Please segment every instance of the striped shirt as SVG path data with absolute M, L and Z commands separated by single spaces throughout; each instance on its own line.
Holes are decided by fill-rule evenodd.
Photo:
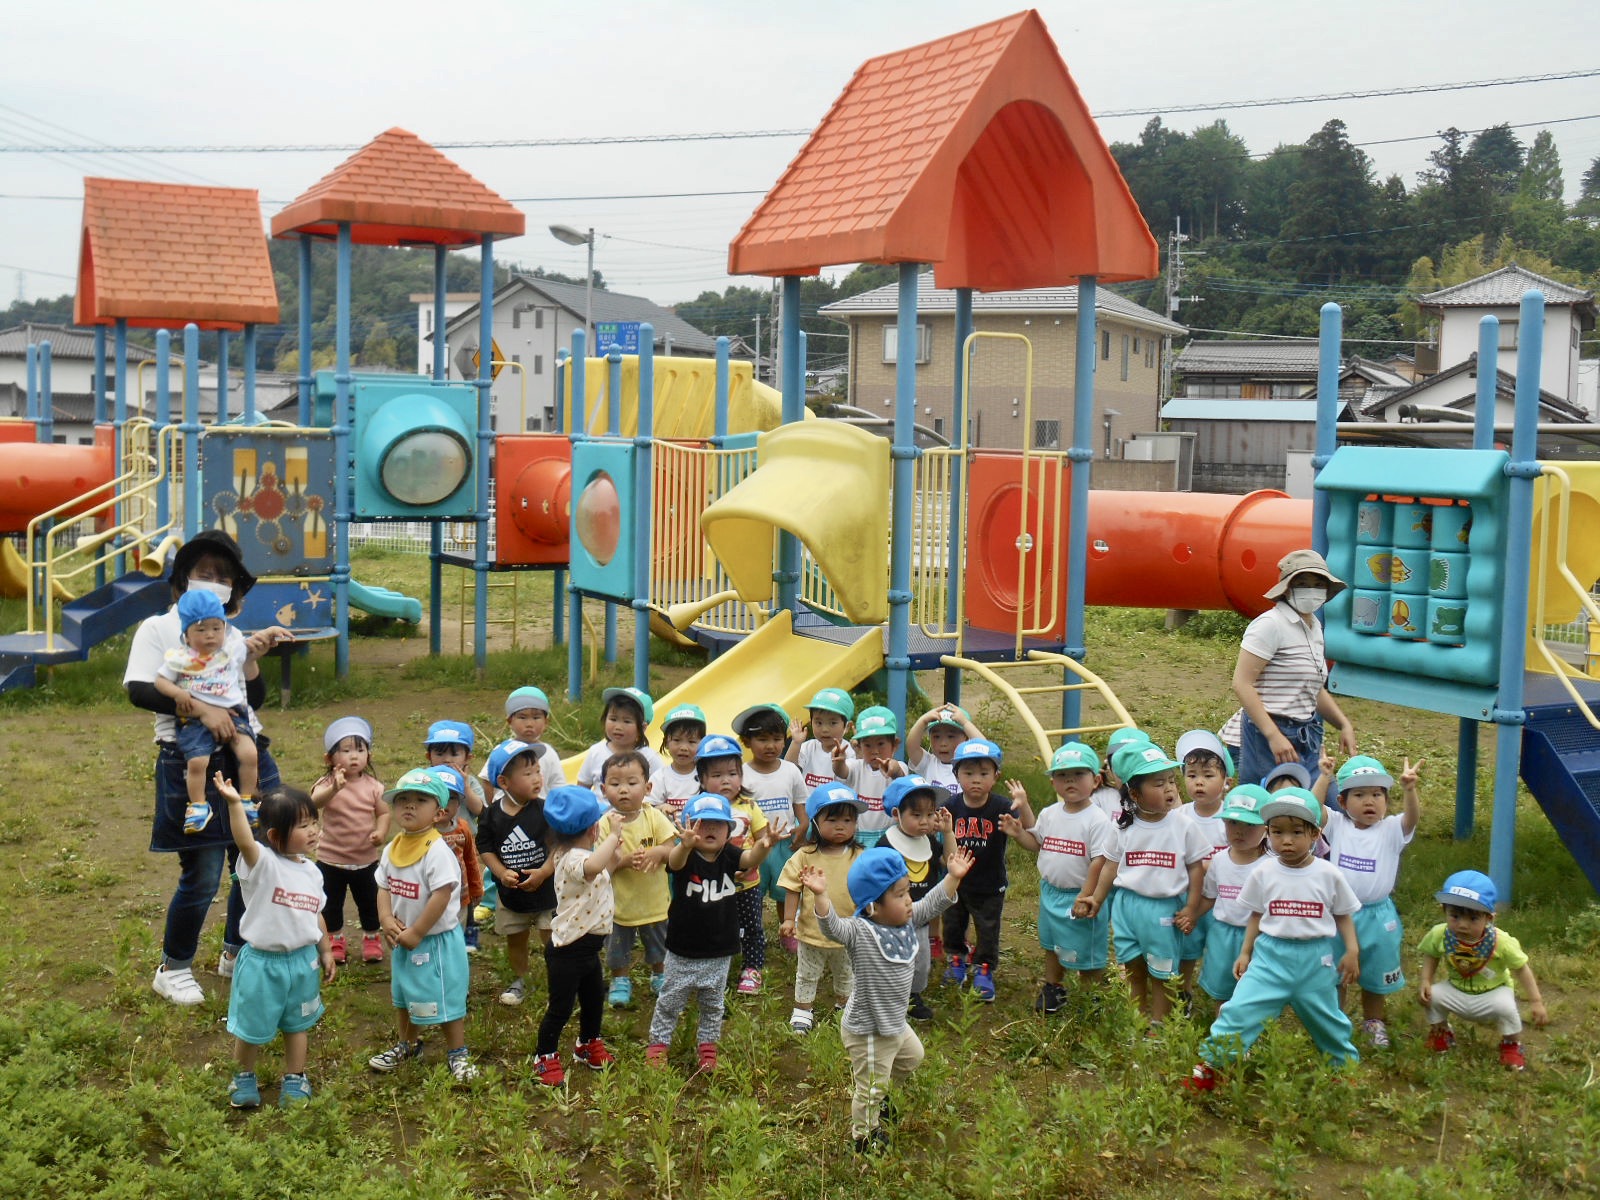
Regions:
M 1323 633 L 1319 621 L 1305 622 L 1286 602 L 1280 601 L 1250 622 L 1241 642 L 1242 649 L 1265 661 L 1255 685 L 1265 708 L 1270 715 L 1301 721 L 1309 720 L 1317 714 L 1316 701 L 1328 678 Z
M 904 962 L 892 961 L 884 955 L 868 921 L 860 917 L 842 918 L 831 906 L 828 915 L 818 918 L 823 934 L 846 947 L 854 977 L 852 990 L 841 1020 L 841 1028 L 852 1033 L 886 1035 L 901 1033 L 907 1028 L 907 1012 L 915 964 L 915 953 Z M 913 905 L 910 924 L 913 929 L 927 924 L 955 902 L 953 894 L 941 885 Z

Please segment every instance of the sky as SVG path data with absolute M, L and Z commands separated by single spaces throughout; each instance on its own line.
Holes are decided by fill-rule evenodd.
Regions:
M 126 0 L 74 25 L 49 6 L 30 5 L 7 16 L 6 71 L 0 79 L 0 146 L 357 147 L 393 125 L 435 142 L 812 130 L 862 61 L 1009 15 L 1016 7 L 965 0 L 813 0 L 762 5 L 728 0 L 614 0 L 590 10 L 548 0 L 384 0 L 276 0 L 272 5 Z M 1574 0 L 1539 6 L 1538 23 L 1510 37 L 1503 1 L 1334 0 L 1318 5 L 1280 0 L 1134 0 L 1120 5 L 1046 0 L 1037 6 L 1087 104 L 1095 113 L 1545 75 L 1600 66 L 1600 25 Z M 596 230 L 596 266 L 611 288 L 670 304 L 750 280 L 726 276 L 727 245 L 804 142 L 804 134 L 730 140 L 444 151 L 527 215 L 527 235 L 498 246 L 498 257 L 582 278 L 585 248 L 562 245 L 546 232 L 552 222 Z M 84 175 L 256 188 L 266 219 L 349 156 L 343 150 L 98 155 L 0 151 L 0 299 L 49 297 L 74 289 Z M 1356 143 L 1423 138 L 1366 147 L 1380 179 L 1394 172 L 1412 186 L 1441 130 L 1511 122 L 1526 144 L 1546 121 L 1557 139 L 1569 201 L 1600 150 L 1600 77 L 1423 94 L 1167 115 L 1167 126 L 1186 131 L 1223 117 L 1254 153 L 1303 139 L 1336 116 Z M 1148 116 L 1103 118 L 1106 141 L 1135 140 Z

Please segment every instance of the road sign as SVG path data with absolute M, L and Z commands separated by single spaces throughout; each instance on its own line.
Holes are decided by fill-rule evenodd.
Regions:
M 491 380 L 495 380 L 501 372 L 505 362 L 502 352 L 497 343 L 492 338 L 491 343 Z M 472 371 L 474 379 L 481 369 L 480 360 L 481 356 L 479 349 L 474 349 L 471 356 Z
M 641 322 L 605 321 L 594 322 L 596 345 L 596 354 L 603 355 L 608 353 L 612 345 L 616 344 L 624 354 L 638 354 Z

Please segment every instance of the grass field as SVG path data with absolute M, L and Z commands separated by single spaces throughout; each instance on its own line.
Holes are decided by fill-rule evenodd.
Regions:
M 720 1072 L 694 1076 L 686 1021 L 668 1072 L 642 1066 L 649 1002 L 607 1014 L 605 1034 L 621 1062 L 604 1076 L 584 1072 L 554 1092 L 531 1082 L 530 1062 L 544 991 L 536 959 L 529 1003 L 516 1010 L 495 1003 L 506 969 L 498 938 L 474 962 L 468 1040 L 485 1074 L 469 1088 L 452 1087 L 436 1041 L 417 1068 L 379 1077 L 364 1062 L 394 1038 L 386 967 L 349 966 L 324 990 L 329 1012 L 310 1038 L 315 1102 L 296 1111 L 230 1112 L 226 983 L 211 973 L 220 943 L 221 903 L 207 926 L 197 973 L 209 997 L 199 1009 L 176 1010 L 149 990 L 176 863 L 147 851 L 151 788 L 148 716 L 128 706 L 120 688 L 126 638 L 32 692 L 0 698 L 0 896 L 14 934 L 0 941 L 0 1098 L 13 1130 L 0 1149 L 0 1196 L 58 1197 L 411 1196 L 913 1197 L 1366 1196 L 1566 1196 L 1600 1192 L 1600 904 L 1530 798 L 1519 808 L 1516 901 L 1500 918 L 1532 954 L 1553 1022 L 1526 1035 L 1531 1069 L 1515 1077 L 1497 1067 L 1492 1031 L 1465 1029 L 1452 1056 L 1429 1054 L 1413 986 L 1390 1005 L 1397 1044 L 1342 1078 L 1322 1070 L 1292 1017 L 1270 1030 L 1243 1069 L 1203 1102 L 1179 1090 L 1206 1022 L 1176 1020 L 1148 1040 L 1119 983 L 1074 995 L 1060 1015 L 1037 1016 L 1036 871 L 1014 847 L 997 1004 L 934 985 L 927 1061 L 906 1087 L 890 1153 L 863 1161 L 848 1149 L 848 1065 L 833 1021 L 802 1041 L 787 1032 L 793 962 L 773 945 L 765 995 L 730 1001 Z M 319 646 L 297 670 L 294 706 L 262 712 L 286 780 L 307 785 L 319 768 L 321 728 L 348 711 L 368 716 L 377 731 L 376 768 L 388 780 L 418 760 L 423 729 L 441 716 L 472 720 L 484 740 L 499 735 L 502 696 L 525 682 L 562 693 L 566 655 L 548 646 L 548 577 L 523 580 L 521 651 L 496 650 L 481 680 L 469 659 L 427 659 L 425 637 L 373 625 L 353 643 L 351 679 L 334 680 L 331 649 Z M 1212 614 L 1169 634 L 1158 611 L 1091 610 L 1091 661 L 1142 724 L 1168 745 L 1188 727 L 1217 727 L 1233 708 L 1226 688 L 1242 623 Z M 1411 946 L 1438 916 L 1431 894 L 1451 869 L 1486 866 L 1492 750 L 1485 750 L 1476 837 L 1452 841 L 1455 727 L 1447 718 L 1365 702 L 1351 705 L 1363 749 L 1388 761 L 1423 758 L 1423 823 L 1404 863 L 1397 897 Z M 364 554 L 355 566 L 361 580 L 425 595 L 422 557 Z M 558 702 L 550 740 L 575 751 L 598 735 L 596 704 Z M 1022 749 L 1016 718 L 969 684 L 974 719 L 1002 744 Z M 692 657 L 665 651 L 652 673 L 658 695 L 694 670 Z M 1049 794 L 1039 763 L 1007 763 L 1038 803 Z M 260 1062 L 269 1107 L 281 1067 L 272 1047 Z M 510 616 L 510 595 L 495 592 L 496 613 Z M 595 681 L 625 678 L 627 662 Z

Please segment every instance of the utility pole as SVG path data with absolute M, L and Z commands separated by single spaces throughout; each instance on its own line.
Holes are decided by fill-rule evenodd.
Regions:
M 761 352 L 761 315 L 758 311 L 755 315 L 755 332 L 753 378 L 755 382 L 761 382 L 761 368 L 760 364 Z
M 1181 215 L 1175 217 L 1174 231 L 1168 235 L 1166 286 L 1166 314 L 1169 320 L 1177 321 L 1180 303 L 1199 301 L 1199 296 L 1185 296 L 1180 294 L 1183 278 L 1183 245 L 1190 239 L 1182 231 Z M 1168 334 L 1163 337 L 1160 397 L 1162 403 L 1171 398 L 1173 383 L 1173 368 L 1172 335 Z

